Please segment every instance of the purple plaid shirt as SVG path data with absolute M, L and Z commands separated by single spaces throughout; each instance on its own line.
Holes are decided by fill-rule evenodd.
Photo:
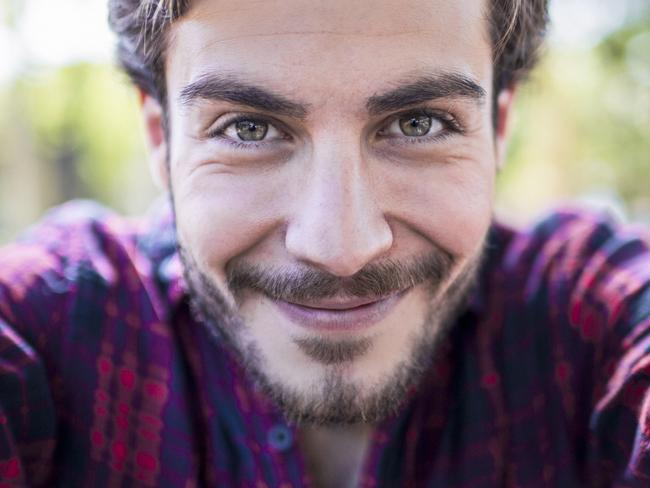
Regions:
M 311 484 L 298 444 L 296 427 L 288 424 L 278 410 L 251 386 L 232 354 L 190 315 L 168 211 L 139 221 L 126 220 L 92 203 L 77 202 L 60 207 L 18 241 L 0 249 L 0 486 L 59 486 L 63 487 L 150 486 L 191 487 L 206 486 L 297 487 Z M 399 413 L 376 426 L 359 485 L 366 487 L 517 487 L 650 486 L 650 250 L 640 231 L 618 226 L 603 215 L 562 210 L 522 232 L 495 223 L 490 230 L 488 252 L 476 292 L 420 387 L 412 392 Z

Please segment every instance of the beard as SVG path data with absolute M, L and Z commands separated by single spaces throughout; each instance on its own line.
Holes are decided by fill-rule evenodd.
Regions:
M 232 350 L 257 389 L 274 402 L 284 414 L 288 421 L 297 424 L 328 425 L 352 424 L 360 422 L 375 423 L 395 413 L 412 389 L 416 388 L 436 357 L 436 352 L 461 311 L 473 286 L 482 257 L 481 251 L 466 263 L 460 271 L 453 273 L 456 260 L 452 254 L 438 247 L 428 255 L 407 263 L 391 261 L 368 265 L 354 275 L 343 278 L 316 269 L 297 267 L 274 269 L 251 265 L 234 259 L 226 268 L 226 289 L 234 299 L 234 305 L 209 275 L 202 271 L 189 252 L 179 242 L 179 252 L 189 293 L 191 308 L 196 318 L 206 326 L 217 341 Z M 271 376 L 259 344 L 247 334 L 248 325 L 237 309 L 244 294 L 253 291 L 270 299 L 292 302 L 336 297 L 386 297 L 418 285 L 425 285 L 429 298 L 427 310 L 423 321 L 411 335 L 405 356 L 380 383 L 365 389 L 347 379 L 345 367 L 366 353 L 372 346 L 372 338 L 336 339 L 322 337 L 294 338 L 293 342 L 303 354 L 323 367 L 316 387 L 302 390 L 292 387 L 282 378 Z

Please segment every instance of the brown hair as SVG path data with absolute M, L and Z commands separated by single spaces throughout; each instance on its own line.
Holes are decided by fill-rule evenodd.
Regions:
M 166 101 L 164 62 L 166 35 L 170 24 L 185 14 L 189 6 L 190 0 L 109 0 L 109 24 L 118 37 L 117 53 L 119 62 L 135 84 L 165 105 Z M 547 21 L 547 0 L 489 0 L 490 4 L 489 18 L 494 60 L 494 100 L 502 89 L 522 79 L 535 64 L 540 46 L 544 37 Z

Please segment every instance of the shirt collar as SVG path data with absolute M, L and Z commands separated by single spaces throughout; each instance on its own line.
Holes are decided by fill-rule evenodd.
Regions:
M 172 313 L 185 299 L 187 289 L 183 275 L 183 268 L 178 251 L 176 231 L 174 223 L 174 216 L 169 195 L 165 194 L 155 201 L 146 213 L 144 221 L 145 228 L 140 235 L 138 246 L 149 258 L 152 264 L 152 273 L 162 289 L 168 305 Z

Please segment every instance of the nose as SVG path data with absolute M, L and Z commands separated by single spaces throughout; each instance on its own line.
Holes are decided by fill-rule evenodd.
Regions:
M 339 150 L 336 154 L 313 154 L 308 174 L 297 193 L 299 197 L 293 204 L 294 210 L 288 224 L 285 240 L 286 248 L 295 258 L 336 276 L 345 277 L 353 275 L 367 264 L 384 254 L 392 247 L 393 241 L 392 231 L 378 203 L 368 171 L 360 154 L 343 156 Z

